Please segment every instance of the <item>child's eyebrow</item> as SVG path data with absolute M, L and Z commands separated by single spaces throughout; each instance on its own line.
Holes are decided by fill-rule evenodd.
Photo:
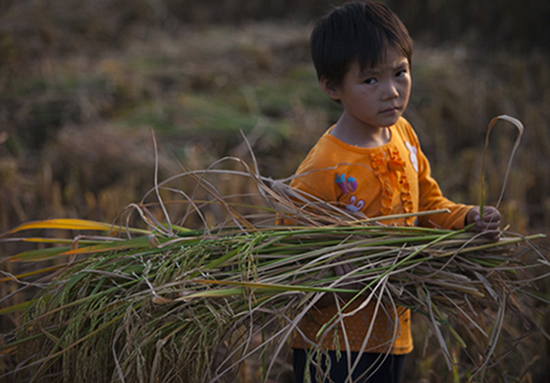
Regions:
M 367 67 L 363 69 L 360 72 L 361 75 L 368 75 L 377 74 L 381 72 L 381 69 L 373 67 Z
M 409 63 L 407 59 L 404 60 L 399 62 L 395 65 L 394 69 L 407 68 L 409 67 Z
M 378 74 L 383 71 L 387 69 L 392 70 L 397 70 L 405 68 L 408 68 L 408 60 L 406 59 L 396 63 L 396 64 L 390 67 L 385 68 L 387 67 L 381 68 L 376 66 L 372 67 L 366 67 L 360 70 L 360 74 L 363 75 L 371 75 Z

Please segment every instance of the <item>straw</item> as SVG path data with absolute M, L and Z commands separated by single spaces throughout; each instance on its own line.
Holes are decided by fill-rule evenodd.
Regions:
M 136 211 L 145 223 L 146 229 L 78 220 L 50 220 L 24 224 L 2 235 L 0 240 L 62 245 L 23 252 L 0 261 L 37 263 L 54 258 L 58 265 L 19 275 L 6 275 L 0 282 L 19 281 L 23 292 L 30 285 L 43 287 L 39 294 L 27 302 L 0 310 L 0 315 L 22 311 L 24 318 L 17 330 L 3 335 L 0 353 L 16 356 L 20 363 L 5 375 L 33 381 L 143 381 L 208 382 L 232 380 L 237 371 L 251 358 L 260 357 L 263 382 L 270 380 L 300 321 L 323 295 L 349 293 L 354 298 L 339 305 L 339 313 L 318 332 L 321 340 L 347 314 L 346 309 L 354 300 L 361 306 L 370 302 L 410 308 L 426 319 L 450 370 L 457 374 L 455 347 L 466 348 L 471 357 L 467 364 L 472 376 L 484 376 L 496 363 L 506 317 L 515 315 L 538 327 L 533 300 L 547 298 L 533 293 L 536 281 L 548 275 L 550 263 L 534 242 L 545 235 L 524 236 L 506 231 L 496 243 L 469 232 L 413 227 L 384 226 L 385 217 L 375 219 L 359 217 L 290 187 L 287 180 L 276 181 L 259 175 L 257 163 L 252 167 L 240 159 L 226 157 L 205 170 L 185 172 L 156 184 L 141 202 L 129 205 L 128 213 Z M 222 177 L 232 182 L 251 181 L 257 188 L 257 193 L 229 196 L 215 186 Z M 23 231 L 51 229 L 82 230 L 77 238 L 15 237 Z M 336 263 L 352 262 L 357 266 L 352 273 L 336 277 L 332 271 Z M 190 195 L 172 184 L 179 182 L 193 185 Z M 208 226 L 206 217 L 214 211 L 222 218 Z M 277 225 L 284 217 L 298 223 L 291 226 Z M 240 166 L 242 170 L 217 168 L 227 163 Z M 360 291 L 345 286 L 357 282 L 365 284 Z M 175 212 L 184 215 L 179 221 L 168 217 Z M 310 352 L 319 354 L 325 351 L 314 347 Z M 442 214 L 440 210 L 418 214 Z

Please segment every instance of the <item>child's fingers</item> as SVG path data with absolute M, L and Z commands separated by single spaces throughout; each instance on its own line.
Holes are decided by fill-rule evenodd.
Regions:
M 343 263 L 339 263 L 343 261 L 343 257 L 338 257 L 332 262 L 336 262 L 338 263 L 334 265 L 334 271 L 337 276 L 339 276 L 347 274 L 353 270 L 355 269 L 355 268 L 351 262 L 352 261 L 350 261 Z
M 501 216 L 499 210 L 493 207 L 485 207 L 483 210 L 483 215 L 481 218 L 479 212 L 479 208 L 475 207 L 468 213 L 468 222 L 476 224 L 471 228 L 475 231 L 492 230 L 497 229 L 500 225 Z
M 484 215 L 481 219 L 476 222 L 477 226 L 485 230 L 495 230 L 499 228 L 500 224 L 501 217 L 500 212 L 496 209 L 491 207 L 484 209 Z
M 351 272 L 356 269 L 351 260 L 347 260 L 347 262 L 341 257 L 339 257 L 334 260 L 335 264 L 333 269 L 336 276 L 342 276 L 347 274 Z M 345 288 L 357 290 L 361 290 L 364 286 L 362 283 L 349 281 L 345 281 L 340 287 Z M 340 262 L 344 261 L 344 263 Z
M 499 228 L 500 224 L 500 220 L 499 219 L 489 220 L 481 219 L 476 221 L 475 225 L 472 228 L 472 230 L 476 231 L 495 230 Z
M 473 208 L 468 212 L 468 222 L 476 224 L 471 227 L 471 231 L 478 233 L 483 233 L 484 237 L 493 241 L 498 241 L 500 233 L 499 231 L 501 216 L 499 211 L 496 208 L 488 206 L 490 207 L 484 207 L 483 212 L 483 216 L 480 217 L 478 206 Z
M 480 222 L 478 222 L 473 228 L 472 226 L 472 231 L 477 232 L 495 231 L 498 230 L 500 225 L 497 223 L 484 224 Z
M 497 217 L 484 217 L 481 219 L 476 221 L 476 225 L 480 227 L 487 228 L 498 228 L 500 224 L 500 219 Z
M 488 221 L 493 221 L 497 220 L 500 221 L 501 217 L 501 215 L 497 208 L 491 207 L 484 207 L 483 212 L 484 212 L 483 219 L 483 220 Z

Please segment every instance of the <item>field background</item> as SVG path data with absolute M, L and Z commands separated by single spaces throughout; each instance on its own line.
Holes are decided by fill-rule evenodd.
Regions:
M 277 179 L 290 176 L 318 137 L 340 115 L 339 107 L 320 92 L 309 56 L 308 38 L 314 20 L 338 0 L 92 0 L 0 0 L 0 233 L 29 220 L 70 217 L 112 222 L 127 204 L 138 201 L 153 186 L 155 159 L 152 130 L 158 142 L 160 179 L 179 173 L 183 169 L 203 169 L 219 158 L 230 155 L 250 160 L 240 132 L 248 136 L 263 175 Z M 416 129 L 444 193 L 453 200 L 479 204 L 481 159 L 487 125 L 492 117 L 505 113 L 521 120 L 527 129 L 512 168 L 501 210 L 512 231 L 523 233 L 547 233 L 550 223 L 550 46 L 550 3 L 546 0 L 533 1 L 505 0 L 482 2 L 474 0 L 387 0 L 389 4 L 406 23 L 416 44 L 413 59 L 413 87 L 410 104 L 405 114 Z M 500 122 L 492 134 L 486 176 L 487 204 L 497 202 L 516 132 L 513 127 Z M 542 382 L 550 373 L 550 347 L 543 337 L 534 335 L 516 351 L 513 381 Z M 419 325 L 414 362 L 409 362 L 407 382 L 449 382 L 450 376 L 438 354 L 420 358 L 426 329 Z M 0 259 L 14 253 L 19 248 L 6 243 L 0 247 Z M 254 369 L 244 369 L 241 382 L 254 382 Z M 550 330 L 550 316 L 547 309 L 540 316 L 541 325 Z M 1 266 L 6 272 L 15 273 L 21 265 Z M 5 329 L 18 319 L 13 317 L 0 323 Z M 2 296 L 15 286 L 0 284 Z M 540 285 L 543 292 L 550 292 L 548 280 Z

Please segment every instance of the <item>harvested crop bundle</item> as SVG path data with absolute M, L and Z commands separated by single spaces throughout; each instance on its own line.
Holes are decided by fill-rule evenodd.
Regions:
M 550 263 L 534 241 L 544 235 L 523 236 L 503 231 L 498 242 L 487 241 L 482 234 L 416 227 L 397 227 L 383 224 L 404 215 L 370 219 L 329 204 L 288 186 L 288 180 L 276 181 L 261 176 L 256 165 L 252 169 L 242 160 L 227 157 L 203 171 L 187 171 L 158 184 L 139 203 L 131 204 L 125 213 L 126 224 L 116 225 L 73 219 L 51 220 L 24 224 L 3 235 L 2 241 L 33 242 L 62 245 L 23 252 L 1 262 L 50 262 L 45 267 L 17 276 L 7 274 L 0 282 L 16 281 L 22 285 L 20 292 L 39 286 L 41 291 L 29 301 L 0 310 L 0 315 L 24 310 L 24 318 L 15 330 L 3 334 L 0 347 L 5 359 L 18 359 L 15 367 L 3 375 L 20 381 L 207 382 L 232 380 L 250 359 L 261 361 L 251 378 L 236 381 L 268 381 L 277 377 L 284 355 L 301 319 L 325 296 L 333 295 L 338 308 L 331 319 L 317 330 L 316 340 L 345 344 L 338 352 L 349 352 L 349 338 L 342 319 L 372 302 L 379 315 L 406 307 L 424 318 L 439 346 L 439 351 L 458 380 L 457 364 L 467 365 L 467 379 L 483 381 L 485 372 L 496 367 L 508 351 L 497 351 L 504 332 L 519 337 L 506 323 L 507 318 L 539 330 L 537 302 L 547 303 L 546 297 L 536 292 L 536 282 L 548 276 Z M 69 238 L 13 237 L 24 230 L 62 229 L 69 233 Z M 353 271 L 337 276 L 333 268 L 350 263 L 354 265 Z M 244 170 L 219 170 L 220 163 L 241 165 Z M 130 226 L 135 212 L 144 225 Z M 466 360 L 457 360 L 456 348 L 463 350 Z M 429 211 L 407 215 L 441 214 L 445 211 Z M 311 353 L 324 353 L 322 348 L 312 348 Z M 330 332 L 341 339 L 325 339 Z M 339 294 L 346 294 L 352 298 L 342 301 Z M 82 233 L 70 238 L 72 229 Z M 174 224 L 170 217 L 182 217 Z
M 261 177 L 245 165 L 245 172 L 210 169 L 185 173 L 157 185 L 151 194 L 158 196 L 158 203 L 144 201 L 131 206 L 150 227 L 138 229 L 76 220 L 54 220 L 22 225 L 8 234 L 12 235 L 23 230 L 51 228 L 102 231 L 110 235 L 81 235 L 69 241 L 69 246 L 29 251 L 13 256 L 10 261 L 35 261 L 53 257 L 65 260 L 50 271 L 47 286 L 27 305 L 24 323 L 13 333 L 4 335 L 3 352 L 14 352 L 19 362 L 16 373 L 18 379 L 32 378 L 36 381 L 147 381 L 206 382 L 229 379 L 248 358 L 262 356 L 261 380 L 273 375 L 299 320 L 325 294 L 352 292 L 354 305 L 375 301 L 386 307 L 406 306 L 426 318 L 450 367 L 456 362 L 448 348 L 451 341 L 471 351 L 473 366 L 481 373 L 497 357 L 494 352 L 506 315 L 511 313 L 534 325 L 531 288 L 535 277 L 548 273 L 548 260 L 531 241 L 542 236 L 525 237 L 505 232 L 499 242 L 489 242 L 469 232 L 383 225 L 384 219 L 360 219 L 334 206 L 320 203 L 303 208 L 300 201 L 305 197 L 285 184 Z M 212 177 L 233 183 L 254 181 L 260 193 L 254 195 L 222 195 Z M 194 230 L 170 223 L 168 209 L 177 205 L 184 208 L 186 221 L 201 220 L 205 227 Z M 337 278 L 332 271 L 334 264 L 352 262 L 358 267 L 351 273 Z M 169 186 L 177 178 L 196 181 L 190 194 Z M 318 337 L 337 324 L 346 311 L 345 305 L 327 326 L 319 331 Z M 289 216 L 301 225 L 277 226 L 276 221 Z M 222 217 L 215 226 L 207 223 L 209 213 Z M 183 199 L 178 200 L 159 197 L 169 190 Z M 351 283 L 362 283 L 362 290 L 345 288 Z M 243 200 L 265 201 L 260 205 L 246 205 Z

